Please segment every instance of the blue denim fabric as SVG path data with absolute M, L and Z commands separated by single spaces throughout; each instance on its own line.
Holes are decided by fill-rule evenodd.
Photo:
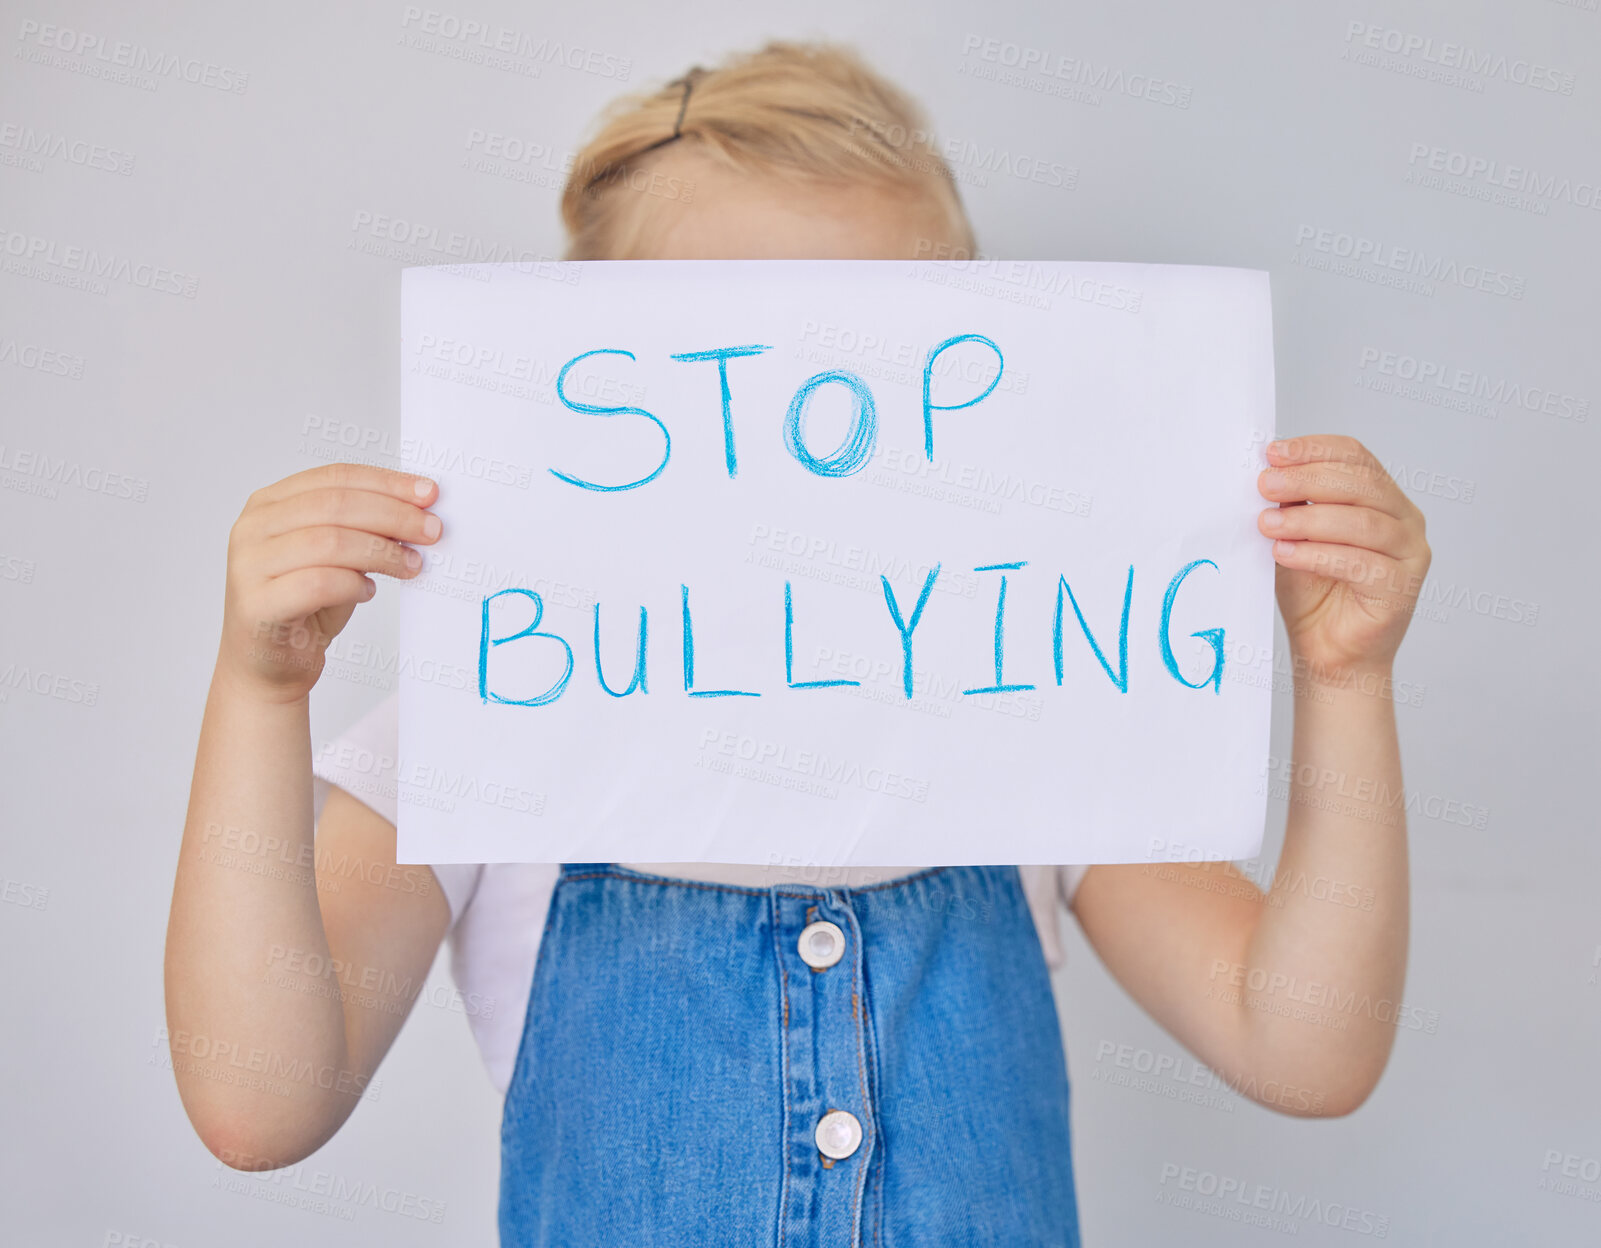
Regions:
M 651 875 L 608 864 L 563 865 L 550 908 L 502 1127 L 500 1238 L 509 1246 L 872 1248 L 1014 1248 L 1079 1244 L 1070 1148 L 1068 1083 L 1055 1006 L 1037 933 L 1015 867 L 944 867 L 865 889 L 835 889 L 787 884 L 756 890 Z M 851 1157 L 831 1162 L 819 1153 L 813 1129 L 831 1109 L 846 1109 L 862 1123 L 863 1140 Z M 844 930 L 848 947 L 837 965 L 814 971 L 797 951 L 802 928 L 825 918 Z

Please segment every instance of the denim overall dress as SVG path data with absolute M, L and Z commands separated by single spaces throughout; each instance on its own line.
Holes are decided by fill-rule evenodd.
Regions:
M 1016 1248 L 1079 1244 L 1069 1133 L 1069 1087 L 1047 966 L 1015 866 L 947 867 L 851 890 L 793 884 L 748 888 L 646 874 L 613 864 L 566 864 L 553 893 L 503 1120 L 499 1228 L 503 1245 L 560 1248 Z

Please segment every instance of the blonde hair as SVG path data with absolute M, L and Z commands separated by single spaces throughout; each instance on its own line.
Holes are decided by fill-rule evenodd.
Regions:
M 596 133 L 575 158 L 561 197 L 561 213 L 569 238 L 567 259 L 623 258 L 637 252 L 649 217 L 639 175 L 657 150 L 682 144 L 734 170 L 830 184 L 865 182 L 930 198 L 948 219 L 954 245 L 975 251 L 972 232 L 948 166 L 935 149 L 920 107 L 848 48 L 827 43 L 771 42 L 758 51 L 736 55 L 710 71 L 699 67 L 657 90 L 620 97 L 601 114 Z M 654 194 L 671 198 L 675 184 Z

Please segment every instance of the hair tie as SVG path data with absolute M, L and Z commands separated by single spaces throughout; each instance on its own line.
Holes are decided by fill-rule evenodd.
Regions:
M 692 70 L 690 75 L 686 75 L 683 81 L 683 94 L 679 111 L 674 124 L 672 139 L 677 139 L 681 137 L 683 123 L 693 83 Z
M 703 71 L 697 66 L 692 68 L 684 78 L 670 82 L 668 86 L 683 84 L 683 94 L 672 134 L 648 144 L 624 159 L 619 160 L 597 171 L 584 186 L 584 194 L 590 192 L 604 179 L 612 175 L 628 160 L 634 160 L 681 138 L 683 124 L 695 75 Z

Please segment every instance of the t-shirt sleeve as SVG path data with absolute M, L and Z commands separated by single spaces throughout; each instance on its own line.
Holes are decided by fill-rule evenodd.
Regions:
M 322 809 L 333 787 L 341 788 L 395 826 L 398 820 L 398 694 L 394 692 L 340 735 L 326 742 L 313 741 L 313 790 L 315 815 L 320 825 Z M 429 864 L 450 907 L 452 928 L 457 923 L 476 890 L 482 866 L 476 864 Z

